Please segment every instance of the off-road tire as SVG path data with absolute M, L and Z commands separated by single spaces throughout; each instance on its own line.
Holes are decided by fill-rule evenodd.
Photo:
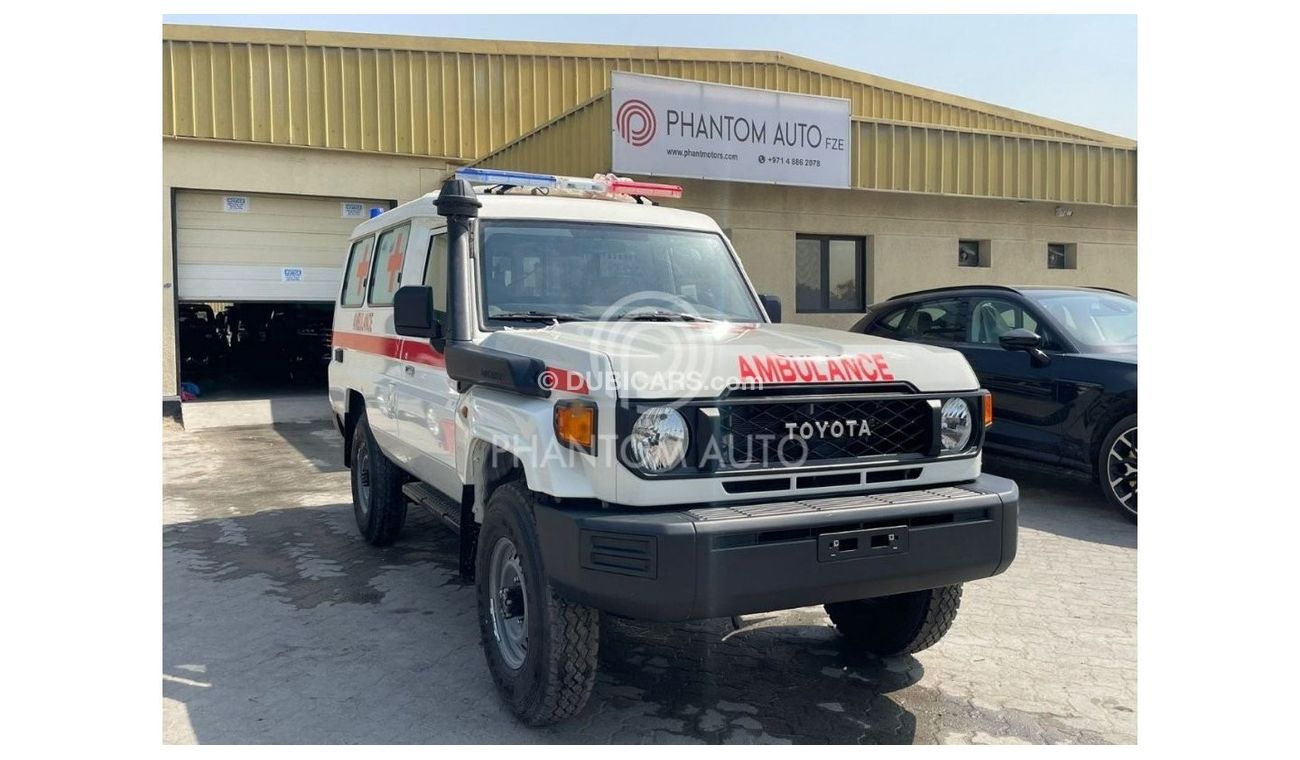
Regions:
M 1126 502 L 1111 484 L 1112 477 L 1110 473 L 1111 453 L 1120 437 L 1131 433 L 1133 444 L 1133 460 L 1136 464 L 1136 440 L 1138 423 L 1136 414 L 1131 414 L 1118 421 L 1112 426 L 1102 442 L 1098 455 L 1097 469 L 1099 485 L 1103 495 L 1108 503 L 1131 521 L 1137 522 L 1137 473 L 1133 472 L 1131 497 Z M 1125 491 L 1129 484 L 1124 483 Z
M 475 577 L 482 644 L 492 678 L 514 714 L 528 726 L 540 726 L 562 721 L 579 713 L 585 707 L 596 680 L 599 639 L 599 612 L 595 609 L 559 598 L 545 578 L 533 509 L 533 497 L 521 481 L 515 481 L 499 486 L 491 496 L 479 534 Z M 494 547 L 503 536 L 514 544 L 523 570 L 527 613 L 525 623 L 528 643 L 523 662 L 517 670 L 508 666 L 495 639 L 489 566 Z
M 401 488 L 407 479 L 405 473 L 383 454 L 370 431 L 364 410 L 356 423 L 352 441 L 351 470 L 351 483 L 354 511 L 359 532 L 368 543 L 375 546 L 389 546 L 397 540 L 406 518 L 407 502 Z M 369 489 L 362 488 L 363 479 L 369 479 Z
M 839 632 L 854 645 L 871 654 L 882 657 L 916 653 L 935 645 L 949 630 L 957 615 L 962 593 L 961 584 L 921 591 L 825 605 L 826 611 Z

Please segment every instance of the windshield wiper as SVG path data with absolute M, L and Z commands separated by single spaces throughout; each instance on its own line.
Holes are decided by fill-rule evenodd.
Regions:
M 522 312 L 509 312 L 487 316 L 489 320 L 496 320 L 529 321 L 536 322 L 550 322 L 555 323 L 567 321 L 592 321 L 591 319 L 583 316 L 529 310 Z
M 677 321 L 700 322 L 715 322 L 716 320 L 698 315 L 680 312 L 656 310 L 622 315 L 618 319 L 633 321 Z

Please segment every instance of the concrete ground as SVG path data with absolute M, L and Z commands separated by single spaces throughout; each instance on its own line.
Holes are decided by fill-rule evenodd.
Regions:
M 746 618 L 738 632 L 725 620 L 686 625 L 648 625 L 605 619 L 601 644 L 601 675 L 588 708 L 569 723 L 537 731 L 520 726 L 497 699 L 479 646 L 473 589 L 457 581 L 454 539 L 442 526 L 413 509 L 400 542 L 386 550 L 369 547 L 356 534 L 338 434 L 326 423 L 189 431 L 165 422 L 163 732 L 166 743 L 599 743 L 603 742 L 992 743 L 1130 743 L 1136 740 L 1136 529 L 1104 505 L 1090 487 L 1030 473 L 988 468 L 1019 479 L 1023 496 L 1019 555 L 1008 572 L 967 586 L 956 625 L 940 644 L 915 656 L 873 661 L 846 648 L 819 607 Z

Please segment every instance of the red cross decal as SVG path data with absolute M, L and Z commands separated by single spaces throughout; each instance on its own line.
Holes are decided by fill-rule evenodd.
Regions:
M 366 281 L 370 273 L 371 265 L 371 255 L 368 250 L 358 263 L 355 274 L 356 286 L 357 295 L 365 294 Z
M 404 256 L 404 235 L 400 233 L 396 237 L 393 250 L 395 252 L 389 258 L 387 265 L 387 272 L 389 276 L 388 287 L 388 292 L 393 293 L 396 289 L 397 280 L 402 268 Z

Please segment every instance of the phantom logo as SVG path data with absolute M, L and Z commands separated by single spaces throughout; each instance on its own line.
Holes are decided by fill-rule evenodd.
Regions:
M 616 113 L 616 128 L 620 136 L 632 146 L 639 147 L 646 145 L 654 138 L 657 126 L 655 116 L 651 109 L 644 101 L 636 99 L 629 99 L 622 104 Z

